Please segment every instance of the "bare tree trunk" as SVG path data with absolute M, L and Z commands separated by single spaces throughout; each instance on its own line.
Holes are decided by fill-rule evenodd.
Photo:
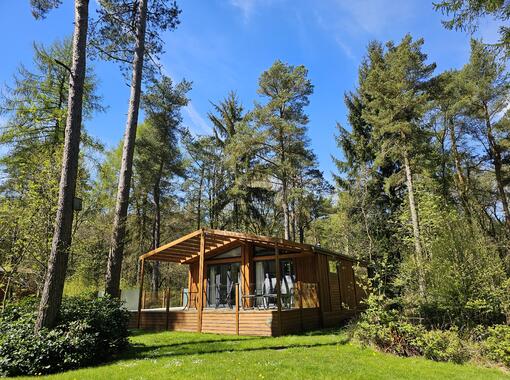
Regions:
M 408 156 L 406 151 L 404 154 L 404 162 L 407 185 L 409 205 L 411 216 L 413 232 L 415 247 L 415 254 L 419 277 L 418 280 L 418 284 L 420 293 L 423 297 L 425 294 L 425 283 L 423 263 L 423 255 L 421 243 L 418 212 L 415 201 L 414 197 L 414 193 L 412 173 Z
M 284 239 L 289 240 L 290 240 L 290 216 L 288 198 L 288 194 L 287 181 L 285 180 L 283 181 L 282 182 L 282 203 L 284 219 Z
M 154 205 L 155 209 L 153 231 L 153 249 L 159 248 L 160 244 L 161 222 L 160 197 L 160 183 L 162 174 L 163 164 L 161 161 L 159 168 L 158 174 L 158 178 L 156 179 L 153 192 Z M 159 287 L 160 279 L 160 262 L 156 260 L 153 264 L 152 278 L 151 285 L 152 289 L 153 297 L 156 301 L 158 298 Z
M 451 143 L 451 147 L 454 163 L 456 174 L 456 182 L 461 200 L 467 215 L 470 216 L 471 212 L 468 196 L 468 187 L 467 180 L 464 174 L 461 163 L 461 158 L 458 149 L 454 123 L 451 119 L 446 121 L 450 136 Z
M 199 185 L 198 199 L 197 206 L 197 230 L 201 228 L 201 211 L 202 203 L 201 205 L 203 187 L 204 175 L 205 175 L 204 170 L 204 165 L 203 167 L 202 165 L 201 170 Z
M 139 0 L 139 5 L 135 53 L 134 54 L 131 86 L 131 90 L 124 141 L 121 166 L 117 196 L 111 247 L 108 259 L 106 278 L 105 293 L 118 298 L 120 294 L 120 283 L 126 227 L 126 223 L 129 200 L 129 195 L 131 183 L 133 161 L 141 91 L 141 83 L 143 72 L 143 64 L 145 48 L 145 38 L 147 7 L 147 0 Z
M 73 51 L 68 98 L 68 106 L 61 177 L 60 178 L 58 205 L 51 251 L 38 313 L 35 329 L 37 331 L 44 327 L 49 328 L 53 327 L 61 304 L 71 242 L 73 214 L 73 202 L 75 193 L 79 159 L 79 149 L 81 129 L 83 93 L 86 68 L 86 44 L 88 25 L 88 0 L 75 0 L 75 23 L 73 35 Z
M 485 107 L 485 121 L 486 125 L 487 137 L 489 144 L 489 152 L 494 168 L 497 187 L 503 210 L 505 217 L 505 223 L 508 233 L 510 233 L 510 212 L 507 195 L 504 187 L 502 169 L 503 164 L 500 147 L 495 138 L 493 133 L 492 126 L 486 105 Z

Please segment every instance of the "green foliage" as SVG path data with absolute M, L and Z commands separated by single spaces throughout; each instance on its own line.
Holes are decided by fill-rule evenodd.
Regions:
M 459 337 L 457 330 L 453 329 L 444 331 L 440 330 L 425 331 L 416 339 L 416 343 L 423 355 L 428 359 L 436 361 L 441 361 L 458 363 L 462 363 L 470 359 L 470 353 L 465 344 Z
M 37 375 L 62 371 L 96 363 L 110 359 L 113 355 L 125 349 L 128 344 L 128 333 L 127 326 L 129 318 L 128 312 L 122 308 L 119 301 L 104 297 L 99 299 L 79 298 L 64 298 L 56 328 L 51 330 L 43 329 L 34 334 L 34 324 L 36 316 L 36 300 L 32 298 L 8 305 L 4 312 L 0 316 L 0 374 L 5 376 L 30 375 Z
M 504 306 L 506 291 L 505 284 L 506 274 L 496 245 L 481 230 L 478 225 L 472 224 L 456 210 L 444 205 L 440 197 L 424 189 L 418 191 L 420 209 L 422 237 L 428 258 L 425 266 L 426 290 L 424 297 L 420 297 L 419 292 L 414 280 L 417 272 L 417 264 L 410 255 L 404 259 L 397 283 L 402 290 L 402 299 L 408 313 L 421 316 L 426 324 L 437 327 L 448 327 L 454 325 L 460 328 L 471 328 L 479 324 L 501 323 L 504 319 Z M 409 228 L 401 234 L 409 247 L 412 233 Z M 408 219 L 404 211 L 403 220 Z
M 443 25 L 448 29 L 463 30 L 473 33 L 479 28 L 480 20 L 482 20 L 489 15 L 502 23 L 499 28 L 500 38 L 498 45 L 504 48 L 510 53 L 510 29 L 507 22 L 510 17 L 510 4 L 504 0 L 441 0 L 434 4 L 435 9 L 441 11 L 451 18 L 443 21 Z
M 470 359 L 470 352 L 467 348 L 467 344 L 460 338 L 457 329 L 445 330 L 426 330 L 421 324 L 413 324 L 403 319 L 402 314 L 398 309 L 392 309 L 385 297 L 370 295 L 367 300 L 367 308 L 363 313 L 361 319 L 355 324 L 354 337 L 364 345 L 374 345 L 383 351 L 402 356 L 414 356 L 421 355 L 435 361 L 447 361 L 457 363 L 462 363 Z
M 498 325 L 493 327 L 488 328 L 487 332 L 487 336 L 486 340 L 482 344 L 482 350 L 484 354 L 490 359 L 503 364 L 510 368 L 510 326 L 506 325 Z

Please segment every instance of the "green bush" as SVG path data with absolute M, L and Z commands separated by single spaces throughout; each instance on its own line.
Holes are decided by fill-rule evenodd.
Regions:
M 426 330 L 422 325 L 410 323 L 404 320 L 396 310 L 389 309 L 383 298 L 371 295 L 367 300 L 367 308 L 354 328 L 354 336 L 362 345 L 374 345 L 383 351 L 402 356 L 415 356 L 422 355 L 429 359 L 437 361 L 449 361 L 457 363 L 461 363 L 469 359 L 470 355 L 467 345 L 463 343 L 456 329 L 446 330 Z
M 360 320 L 357 324 L 354 330 L 354 336 L 358 341 L 364 345 L 375 345 L 383 351 L 403 356 L 419 355 L 421 353 L 416 343 L 417 338 L 424 332 L 421 326 L 402 321 L 399 318 L 398 311 L 389 309 L 384 303 L 384 298 L 373 295 L 370 295 L 366 301 L 367 307 Z
M 35 335 L 34 330 L 36 303 L 32 301 L 25 301 L 9 306 L 0 316 L 0 375 L 7 376 L 46 374 L 85 366 L 107 360 L 127 346 L 129 312 L 121 307 L 119 301 L 104 297 L 99 299 L 71 298 L 63 300 L 60 314 L 55 328 L 51 330 L 43 329 Z
M 482 344 L 482 351 L 484 355 L 488 358 L 492 360 L 503 364 L 508 367 L 510 367 L 510 326 L 504 325 L 497 325 L 492 327 L 488 328 L 487 332 L 487 336 L 486 340 Z
M 424 331 L 415 341 L 421 352 L 427 358 L 436 361 L 462 363 L 470 359 L 469 351 L 459 336 L 456 329 L 442 331 L 443 330 L 438 330 Z

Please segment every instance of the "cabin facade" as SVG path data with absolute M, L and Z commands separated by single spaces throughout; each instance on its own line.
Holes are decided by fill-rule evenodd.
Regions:
M 365 268 L 350 257 L 308 244 L 302 244 L 282 239 L 203 228 L 140 256 L 141 277 L 138 310 L 132 312 L 130 324 L 132 328 L 252 335 L 275 336 L 339 325 L 358 311 L 365 294 L 357 278 L 357 274 L 367 272 Z M 146 261 L 174 262 L 189 266 L 188 285 L 180 294 L 180 307 L 170 307 L 169 295 L 165 294 L 165 307 L 150 309 L 144 307 L 143 276 Z

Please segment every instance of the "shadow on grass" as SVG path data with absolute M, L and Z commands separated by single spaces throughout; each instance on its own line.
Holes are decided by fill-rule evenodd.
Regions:
M 146 358 L 155 359 L 159 358 L 222 353 L 262 351 L 266 350 L 268 351 L 283 350 L 297 348 L 313 348 L 325 346 L 331 346 L 344 345 L 348 343 L 350 339 L 347 334 L 341 335 L 343 329 L 339 328 L 332 328 L 279 337 L 235 337 L 218 336 L 214 339 L 211 334 L 198 334 L 190 333 L 193 338 L 193 341 L 180 341 L 173 343 L 168 343 L 149 345 L 140 343 L 132 345 L 128 351 L 118 357 L 117 360 L 129 360 Z M 333 342 L 292 342 L 286 343 L 285 339 L 292 336 L 307 337 L 331 336 L 332 335 L 338 335 L 339 339 Z M 137 331 L 133 331 L 133 336 L 139 336 L 147 334 L 154 334 L 154 332 Z
M 341 336 L 343 328 L 332 328 L 278 337 L 261 337 L 247 336 L 243 337 L 208 334 L 189 333 L 190 337 L 193 341 L 181 341 L 186 337 L 182 335 L 176 339 L 178 342 L 151 345 L 147 345 L 142 343 L 134 343 L 125 351 L 115 355 L 109 359 L 95 365 L 83 368 L 98 368 L 102 366 L 116 363 L 120 361 L 133 360 L 154 359 L 195 355 L 217 354 L 238 352 L 277 351 L 300 348 L 313 348 L 344 345 L 348 343 L 350 339 L 346 336 Z M 340 339 L 333 342 L 301 343 L 294 342 L 287 344 L 284 343 L 285 338 L 296 336 L 304 337 L 323 336 L 327 335 L 338 335 Z M 136 337 L 168 332 L 169 331 L 162 331 L 130 330 L 130 337 Z
M 252 347 L 237 347 L 227 344 L 233 341 L 218 341 L 213 344 L 207 344 L 204 346 L 203 342 L 193 342 L 181 345 L 179 350 L 170 350 L 176 345 L 168 345 L 146 346 L 142 345 L 134 346 L 119 359 L 130 360 L 147 358 L 154 359 L 170 357 L 191 356 L 210 354 L 232 353 L 243 352 L 268 351 L 278 351 L 299 348 L 312 348 L 343 345 L 347 343 L 347 339 L 336 342 L 318 343 L 298 344 L 294 343 L 286 345 L 282 344 L 276 345 L 264 345 Z

